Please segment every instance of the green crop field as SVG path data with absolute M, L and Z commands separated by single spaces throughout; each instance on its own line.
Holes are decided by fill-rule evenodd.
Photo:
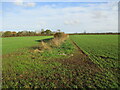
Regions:
M 67 88 L 117 88 L 120 84 L 118 81 L 119 77 L 118 78 L 119 74 L 117 74 L 119 66 L 118 65 L 118 36 L 116 35 L 71 35 L 69 39 L 68 37 L 65 41 L 61 42 L 59 46 L 55 46 L 54 44 L 59 42 L 52 42 L 52 40 L 47 40 L 47 41 L 43 43 L 41 42 L 37 42 L 40 40 L 52 38 L 51 36 L 45 36 L 25 37 L 18 37 L 2 38 L 2 49 L 3 53 L 2 62 L 2 87 L 5 88 L 62 88 L 60 87 Z M 89 56 L 87 56 L 81 53 L 80 49 L 81 49 Z M 39 49 L 39 47 L 42 47 L 42 45 L 44 49 Z M 72 42 L 76 42 L 77 46 L 76 45 Z M 80 48 L 79 50 L 78 46 L 77 48 L 78 45 Z
M 53 36 L 35 36 L 31 37 L 16 37 L 2 38 L 2 52 L 3 54 L 7 54 L 15 51 L 18 49 L 32 46 L 37 44 L 38 43 L 37 40 L 48 39 L 46 38 L 50 38 Z
M 118 53 L 120 53 L 118 50 L 118 35 L 71 35 L 70 37 L 77 45 L 78 46 L 90 57 L 90 59 L 100 67 L 105 70 L 107 70 L 105 71 L 109 74 L 107 75 L 114 77 L 112 78 L 116 78 L 116 81 L 118 81 L 120 73 L 119 75 L 119 69 L 120 67 L 118 63 L 119 63 L 118 57 Z
M 76 42 L 79 47 L 88 55 L 89 55 L 94 62 L 99 64 L 101 66 L 106 68 L 119 67 L 118 64 L 118 36 L 116 35 L 73 35 L 71 36 L 70 36 L 72 40 Z

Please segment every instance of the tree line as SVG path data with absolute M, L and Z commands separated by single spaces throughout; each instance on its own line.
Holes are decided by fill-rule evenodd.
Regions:
M 68 35 L 120 35 L 120 33 L 117 33 L 107 32 L 105 33 L 72 33 Z
M 48 29 L 46 30 L 42 29 L 40 32 L 30 31 L 21 31 L 17 32 L 13 31 L 6 31 L 2 33 L 2 37 L 11 37 L 24 36 L 45 36 L 52 35 L 56 32 L 52 32 L 52 31 Z

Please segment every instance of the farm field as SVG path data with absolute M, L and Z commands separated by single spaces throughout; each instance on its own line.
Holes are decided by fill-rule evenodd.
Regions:
M 6 54 L 16 51 L 18 49 L 32 46 L 37 44 L 38 43 L 37 40 L 48 39 L 48 38 L 52 38 L 52 36 L 34 36 L 32 37 L 16 37 L 2 38 L 2 54 Z
M 119 67 L 118 62 L 118 52 L 119 54 L 118 49 L 118 35 L 73 35 L 69 37 L 83 50 L 86 54 L 90 56 L 90 57 L 94 62 L 98 64 L 102 67 L 107 68 L 114 68 L 112 67 L 116 68 Z
M 120 40 L 119 42 L 120 34 L 117 22 L 119 18 L 120 14 L 118 11 L 120 11 L 120 0 L 105 0 L 104 2 L 100 0 L 87 0 L 83 1 L 79 0 L 73 1 L 75 0 L 59 1 L 55 0 L 50 2 L 46 1 L 37 2 L 34 0 L 28 0 L 26 3 L 26 0 L 11 0 L 11 2 L 2 0 L 1 6 L 3 11 L 4 12 L 0 13 L 2 22 L 0 30 L 0 57 L 1 61 L 0 76 L 2 76 L 0 81 L 1 83 L 0 88 L 3 89 L 36 89 L 44 88 L 49 89 L 53 88 L 57 89 L 58 88 L 62 89 L 66 88 L 75 89 L 73 88 L 79 89 L 79 88 L 87 90 L 92 89 L 113 89 L 120 90 L 120 60 L 119 56 L 120 52 L 119 48 Z
M 116 49 L 118 49 L 117 44 L 118 44 L 118 40 L 116 35 L 72 35 L 71 37 L 66 40 L 58 46 L 57 47 L 52 45 L 52 48 L 41 51 L 37 51 L 37 48 L 42 45 L 40 42 L 36 42 L 36 40 L 39 41 L 42 39 L 47 39 L 52 37 L 13 37 L 12 39 L 7 38 L 3 38 L 3 50 L 2 69 L 3 67 L 2 76 L 2 82 L 3 88 L 56 88 L 87 88 L 116 88 L 120 85 L 118 82 L 117 78 L 118 78 L 115 72 L 116 71 L 117 71 L 119 66 L 117 66 L 118 57 L 117 56 L 118 53 Z M 80 52 L 81 48 L 85 53 L 89 56 L 87 56 Z M 76 45 L 72 42 L 75 42 L 80 48 L 80 49 L 76 47 Z M 44 43 L 46 46 L 49 42 L 49 40 Z M 12 41 L 16 42 L 14 48 Z M 6 43 L 9 45 L 7 49 Z M 20 38 L 24 38 L 21 41 Z M 12 45 L 8 44 L 12 42 Z M 101 58 L 104 57 L 105 59 Z M 105 53 L 108 52 L 110 53 Z
M 118 57 L 118 53 L 120 53 L 118 50 L 118 37 L 120 36 L 116 35 L 71 35 L 70 37 L 77 45 L 78 46 L 89 56 L 92 61 L 104 69 L 106 69 L 106 72 L 110 73 L 111 76 L 112 74 L 115 79 L 116 77 L 118 81 L 119 79 L 119 74 L 120 76 L 119 69 L 120 68 L 119 63 L 120 63 Z

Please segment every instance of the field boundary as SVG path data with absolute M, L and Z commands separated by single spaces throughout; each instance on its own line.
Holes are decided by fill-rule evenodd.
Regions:
M 88 56 L 77 44 L 72 40 L 71 39 L 72 42 L 79 51 L 79 52 L 88 57 Z

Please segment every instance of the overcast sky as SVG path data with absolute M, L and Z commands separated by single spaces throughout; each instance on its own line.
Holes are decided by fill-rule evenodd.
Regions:
M 118 12 L 117 3 L 103 2 L 23 2 L 23 0 L 18 0 L 15 2 L 2 2 L 2 12 L 0 12 L 0 13 L 2 16 L 2 30 L 4 31 L 9 30 L 13 31 L 28 30 L 34 30 L 49 29 L 55 31 L 58 29 L 67 33 L 82 32 L 86 31 L 87 32 L 117 32 L 118 30 Z

